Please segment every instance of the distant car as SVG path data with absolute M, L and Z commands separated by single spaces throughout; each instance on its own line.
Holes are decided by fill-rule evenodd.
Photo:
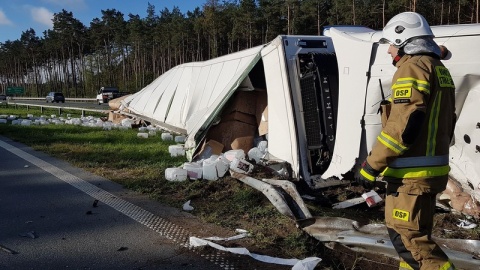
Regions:
M 6 100 L 7 98 L 8 97 L 4 94 L 0 94 L 0 100 Z
M 59 103 L 60 102 L 64 103 L 65 102 L 65 98 L 63 94 L 64 93 L 58 92 L 50 92 L 46 97 L 46 102 L 55 102 Z

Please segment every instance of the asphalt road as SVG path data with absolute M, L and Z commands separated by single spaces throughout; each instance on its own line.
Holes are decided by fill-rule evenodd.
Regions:
M 228 269 L 228 260 L 209 250 L 207 253 L 190 248 L 186 244 L 190 235 L 188 231 L 156 214 L 175 215 L 179 218 L 192 218 L 180 210 L 170 209 L 135 195 L 112 182 L 89 173 L 0 136 L 0 269 L 171 269 Z

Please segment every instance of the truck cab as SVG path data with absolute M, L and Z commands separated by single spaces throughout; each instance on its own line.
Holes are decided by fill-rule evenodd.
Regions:
M 103 103 L 107 103 L 112 99 L 116 98 L 120 96 L 120 92 L 118 88 L 116 87 L 101 87 L 98 92 L 97 95 L 96 100 L 99 105 Z

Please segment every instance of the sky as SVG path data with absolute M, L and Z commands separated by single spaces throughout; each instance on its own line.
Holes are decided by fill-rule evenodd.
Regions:
M 125 15 L 125 19 L 128 20 L 128 14 L 137 14 L 142 18 L 146 18 L 146 11 L 149 3 L 155 6 L 156 15 L 161 10 L 167 8 L 171 11 L 175 5 L 179 7 L 182 13 L 186 14 L 187 11 L 192 11 L 197 7 L 201 8 L 205 4 L 206 0 L 0 0 L 0 43 L 10 40 L 15 40 L 20 39 L 22 33 L 31 28 L 35 30 L 37 36 L 43 37 L 43 32 L 48 29 L 52 29 L 53 25 L 52 21 L 54 13 L 59 13 L 63 9 L 73 13 L 74 18 L 78 19 L 88 27 L 94 18 L 102 18 L 101 10 L 114 9 L 121 12 Z

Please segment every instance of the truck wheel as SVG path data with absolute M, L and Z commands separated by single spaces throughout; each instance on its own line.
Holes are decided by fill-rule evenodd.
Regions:
M 108 103 L 108 99 L 103 99 L 103 103 Z

